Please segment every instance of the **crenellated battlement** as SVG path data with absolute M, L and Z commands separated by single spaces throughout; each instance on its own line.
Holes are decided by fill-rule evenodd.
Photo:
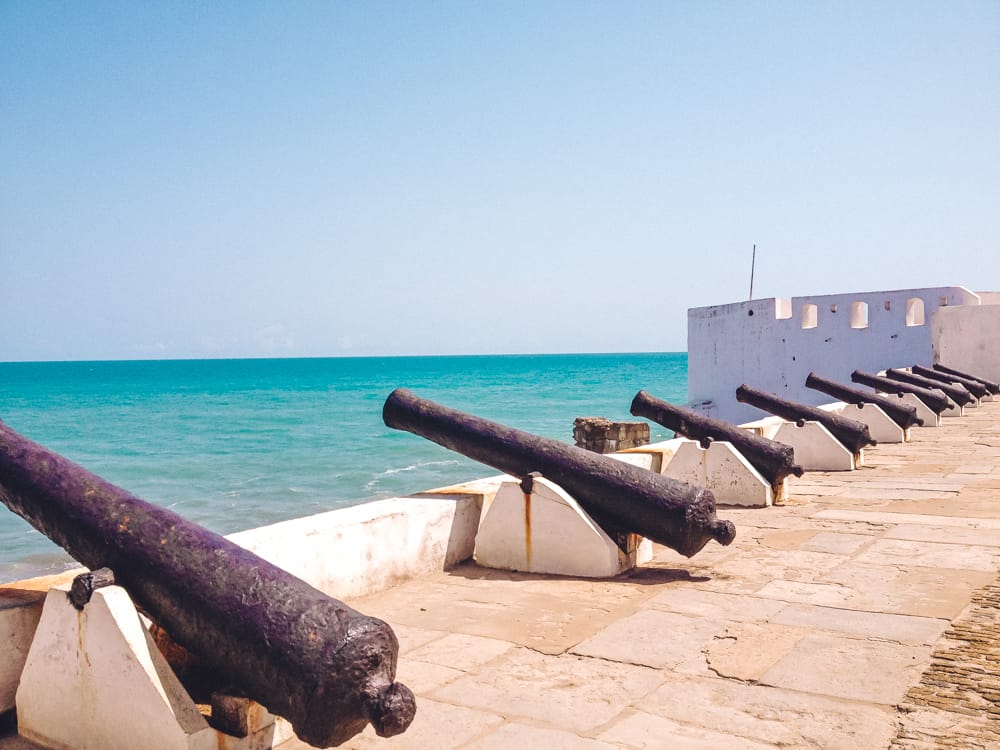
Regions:
M 689 403 L 701 412 L 737 423 L 758 417 L 758 410 L 735 401 L 735 388 L 744 383 L 808 404 L 819 404 L 825 396 L 805 387 L 805 379 L 812 370 L 829 379 L 848 382 L 854 369 L 873 371 L 913 364 L 948 360 L 941 353 L 942 340 L 951 341 L 952 353 L 959 328 L 973 325 L 978 339 L 982 340 L 981 330 L 1000 310 L 995 293 L 977 294 L 962 286 L 924 288 L 766 299 L 689 309 L 688 313 Z M 960 325 L 958 319 L 937 314 L 942 310 L 977 308 L 986 304 L 993 308 L 989 319 L 982 316 Z M 978 361 L 978 370 L 990 370 Z

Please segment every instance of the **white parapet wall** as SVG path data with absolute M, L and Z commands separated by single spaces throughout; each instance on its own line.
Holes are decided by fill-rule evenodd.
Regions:
M 735 390 L 743 383 L 804 404 L 818 405 L 829 397 L 804 385 L 810 371 L 849 385 L 851 372 L 856 369 L 874 372 L 887 368 L 932 363 L 936 354 L 945 362 L 945 352 L 936 352 L 931 322 L 939 310 L 948 309 L 945 340 L 955 341 L 957 329 L 967 323 L 975 328 L 972 337 L 988 337 L 990 331 L 981 326 L 995 324 L 993 317 L 976 315 L 951 318 L 952 308 L 965 310 L 981 306 L 981 297 L 962 286 L 942 287 L 799 297 L 789 299 L 771 298 L 688 310 L 689 400 L 692 407 L 708 415 L 736 423 L 749 421 L 763 416 L 758 409 L 735 401 Z
M 496 491 L 491 485 L 480 492 L 473 492 L 472 483 L 454 488 L 372 502 L 258 528 L 230 535 L 229 539 L 299 577 L 330 596 L 342 599 L 362 596 L 386 589 L 404 580 L 448 568 L 472 556 L 484 498 Z
M 1000 383 L 1000 294 L 983 294 L 984 305 L 974 307 L 952 307 L 939 309 L 932 318 L 932 334 L 934 361 L 958 369 L 995 381 Z

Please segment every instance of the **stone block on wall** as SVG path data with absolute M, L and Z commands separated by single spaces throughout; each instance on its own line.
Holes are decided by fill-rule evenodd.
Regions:
M 584 417 L 575 419 L 573 435 L 576 446 L 598 453 L 605 454 L 647 445 L 650 439 L 650 430 L 648 422 L 615 422 L 602 417 Z

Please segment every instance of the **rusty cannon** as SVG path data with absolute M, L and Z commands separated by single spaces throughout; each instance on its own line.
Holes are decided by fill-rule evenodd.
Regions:
M 990 391 L 987 386 L 979 381 L 921 366 L 922 365 L 913 365 L 910 369 L 912 374 L 947 384 L 957 384 L 962 386 L 977 399 L 981 399 L 990 395 Z
M 700 441 L 703 448 L 711 441 L 725 441 L 731 443 L 775 489 L 787 475 L 803 476 L 803 468 L 795 463 L 794 449 L 790 446 L 764 438 L 723 421 L 698 414 L 692 410 L 657 399 L 644 390 L 640 390 L 633 399 L 630 409 L 631 414 L 649 419 L 685 437 Z
M 868 425 L 815 407 L 790 401 L 743 384 L 736 391 L 736 397 L 739 402 L 749 404 L 770 413 L 794 422 L 815 421 L 825 426 L 835 438 L 854 454 L 858 454 L 866 445 L 876 445 L 876 440 L 871 437 Z
M 888 368 L 885 375 L 890 379 L 930 389 L 937 389 L 943 392 L 954 402 L 961 407 L 976 401 L 976 397 L 962 386 L 946 383 L 917 375 L 898 368 Z
M 230 541 L 170 511 L 140 499 L 14 431 L 0 421 L 0 501 L 90 569 L 110 568 L 116 581 L 159 627 L 235 690 L 290 721 L 299 738 L 319 748 L 344 743 L 371 723 L 381 737 L 404 732 L 416 714 L 413 692 L 394 680 L 398 649 L 397 637 L 385 622 L 364 615 Z
M 935 363 L 932 368 L 938 371 L 954 375 L 982 383 L 992 395 L 996 395 L 1000 394 L 1000 384 L 982 377 L 971 374 L 954 369 L 939 363 Z
M 689 557 L 697 553 L 712 539 L 726 546 L 736 537 L 732 522 L 716 518 L 715 498 L 711 492 L 559 441 L 525 432 L 428 401 L 400 387 L 389 395 L 383 407 L 383 420 L 390 428 L 408 431 L 522 480 L 536 472 L 562 487 L 608 532 L 636 532 Z
M 886 377 L 855 370 L 851 376 L 852 382 L 868 386 L 884 393 L 907 394 L 913 394 L 937 415 L 955 407 L 955 405 L 944 392 L 891 379 Z
M 805 383 L 807 387 L 821 392 L 846 403 L 858 405 L 870 403 L 879 407 L 903 430 L 907 430 L 915 424 L 921 426 L 925 423 L 917 414 L 916 408 L 899 401 L 900 396 L 893 398 L 878 395 L 829 380 L 811 372 L 807 377 Z

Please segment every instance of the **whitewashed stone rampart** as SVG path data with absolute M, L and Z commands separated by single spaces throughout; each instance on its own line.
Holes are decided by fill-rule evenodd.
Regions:
M 980 306 L 980 297 L 962 286 L 797 297 L 789 299 L 769 298 L 688 310 L 689 403 L 700 412 L 736 423 L 761 418 L 762 411 L 735 401 L 735 389 L 743 383 L 813 406 L 830 400 L 825 394 L 805 387 L 805 378 L 812 371 L 833 380 L 849 384 L 852 370 L 874 371 L 935 361 L 931 321 L 939 309 Z M 959 324 L 957 316 L 946 325 L 946 339 Z M 975 326 L 990 322 L 976 317 Z M 956 359 L 952 366 L 963 367 Z
M 932 320 L 932 330 L 935 361 L 996 381 L 1000 381 L 1000 294 L 983 295 L 986 299 L 995 300 L 977 307 L 941 308 Z

